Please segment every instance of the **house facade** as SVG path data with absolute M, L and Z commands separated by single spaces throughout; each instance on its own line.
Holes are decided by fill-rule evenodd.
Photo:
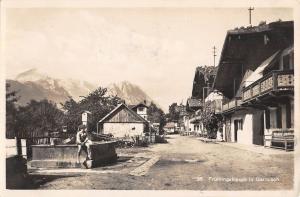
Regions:
M 283 22 L 279 21 L 268 24 L 262 24 L 258 26 L 232 30 L 228 31 L 223 48 L 217 73 L 213 87 L 224 95 L 224 98 L 220 114 L 224 117 L 223 136 L 224 140 L 228 142 L 235 142 L 245 144 L 250 144 L 263 145 L 265 135 L 271 134 L 276 130 L 289 130 L 293 132 L 294 122 L 294 63 L 293 34 L 294 30 L 292 21 Z
M 98 122 L 98 133 L 105 134 L 111 134 L 115 137 L 123 138 L 125 137 L 140 136 L 149 131 L 149 123 L 142 117 L 128 107 L 124 104 L 120 104 L 113 110 Z
M 201 109 L 195 112 L 195 115 L 190 119 L 191 125 L 192 123 L 194 127 L 194 131 L 196 135 L 204 136 L 208 133 L 207 132 L 205 129 L 201 120 L 201 114 L 203 110 L 207 110 L 208 109 L 217 114 L 219 114 L 220 111 L 221 113 L 223 98 L 223 94 L 215 90 L 210 90 L 210 92 L 204 100 L 203 109 Z M 219 132 L 217 136 L 219 140 L 222 140 L 222 138 Z
M 205 103 L 205 99 L 209 96 L 211 92 L 211 88 L 217 71 L 216 67 L 203 65 L 205 66 L 200 66 L 196 67 L 195 73 L 193 81 L 192 92 L 192 97 L 188 99 L 187 98 L 187 103 L 186 107 L 188 114 L 188 115 L 184 117 L 185 119 L 186 132 L 193 133 L 197 135 L 202 134 L 203 132 L 203 126 L 201 122 L 201 118 L 200 115 L 203 109 L 203 107 Z
M 132 106 L 131 105 L 131 109 L 137 113 L 139 115 L 146 120 L 148 120 L 148 116 L 147 112 L 148 106 L 144 103 L 139 103 L 139 104 Z
M 197 131 L 199 129 L 193 120 L 197 115 L 200 110 L 202 109 L 203 105 L 202 100 L 199 98 L 195 98 L 191 97 L 193 98 L 188 98 L 187 101 L 186 107 L 187 115 L 183 117 L 184 122 L 185 130 L 187 133 L 193 133 Z
M 167 122 L 163 129 L 164 129 L 164 130 L 166 134 L 170 134 L 175 133 L 177 125 L 177 123 L 175 122 Z

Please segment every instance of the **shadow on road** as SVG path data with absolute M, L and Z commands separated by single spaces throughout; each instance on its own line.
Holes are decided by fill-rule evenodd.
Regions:
M 167 167 L 171 165 L 179 165 L 186 164 L 201 163 L 206 162 L 206 160 L 189 160 L 185 159 L 187 160 L 181 159 L 161 159 L 163 160 L 159 160 L 155 165 L 157 168 L 157 166 L 162 167 L 166 166 Z
M 117 163 L 125 162 L 133 158 L 133 156 L 118 156 Z
M 58 179 L 70 177 L 76 177 L 81 175 L 35 175 L 31 174 L 27 176 L 23 184 L 18 186 L 17 188 L 6 188 L 9 189 L 37 189 L 43 185 L 49 182 L 51 182 Z

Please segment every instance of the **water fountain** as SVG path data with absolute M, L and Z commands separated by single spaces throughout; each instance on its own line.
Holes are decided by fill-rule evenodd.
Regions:
M 52 138 L 52 143 L 48 144 L 32 145 L 32 160 L 28 162 L 29 166 L 35 168 L 78 168 L 84 166 L 87 168 L 91 168 L 115 162 L 117 160 L 117 156 L 115 148 L 115 141 L 92 141 L 92 145 L 90 146 L 91 152 L 91 156 L 90 160 L 85 159 L 87 156 L 85 151 L 82 151 L 80 158 L 81 163 L 77 163 L 77 155 L 78 147 L 75 143 L 74 136 L 73 139 L 69 138 L 63 141 L 59 138 Z M 82 124 L 88 126 L 88 119 L 91 114 L 85 110 L 82 114 Z M 57 143 L 57 141 L 61 141 L 63 143 Z

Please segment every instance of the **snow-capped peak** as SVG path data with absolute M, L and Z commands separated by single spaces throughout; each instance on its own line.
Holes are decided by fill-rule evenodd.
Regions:
M 30 81 L 32 82 L 42 80 L 48 79 L 50 78 L 47 74 L 43 73 L 41 73 L 38 69 L 35 68 L 31 69 L 30 69 L 17 75 L 18 76 L 14 79 L 20 82 L 25 82 Z

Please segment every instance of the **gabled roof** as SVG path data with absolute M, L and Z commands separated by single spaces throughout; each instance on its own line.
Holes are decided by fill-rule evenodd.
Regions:
M 136 109 L 138 107 L 143 107 L 150 108 L 144 103 L 140 103 L 136 105 L 131 108 L 132 109 Z
M 212 89 L 216 89 L 222 92 L 227 98 L 233 98 L 237 92 L 241 84 L 243 76 L 247 71 L 253 71 L 265 60 L 277 51 L 285 48 L 293 44 L 294 36 L 294 26 L 293 21 L 280 21 L 251 27 L 237 29 L 228 31 L 223 45 L 217 72 Z
M 132 109 L 137 105 L 128 105 L 128 108 Z
M 113 117 L 117 112 L 119 112 L 120 109 L 124 108 L 130 112 L 128 113 L 131 113 L 134 117 L 138 119 L 139 121 L 148 123 L 147 120 L 146 120 L 139 115 L 128 107 L 128 106 L 122 103 L 123 104 L 120 104 L 104 117 L 98 122 L 101 123 L 106 121 Z
M 175 128 L 175 123 L 173 122 L 167 122 L 165 126 L 163 127 L 166 128 Z

